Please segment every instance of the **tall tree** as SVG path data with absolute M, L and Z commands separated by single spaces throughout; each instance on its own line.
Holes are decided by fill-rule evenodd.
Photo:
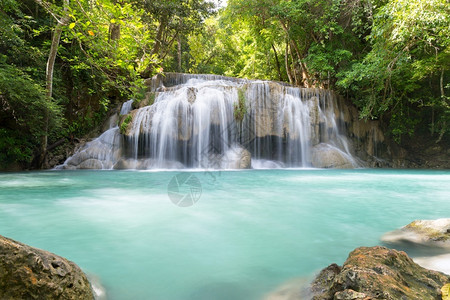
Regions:
M 57 54 L 61 36 L 64 26 L 67 26 L 70 19 L 69 16 L 68 11 L 70 3 L 69 0 L 63 0 L 63 7 L 61 15 L 59 15 L 54 11 L 52 9 L 51 4 L 43 0 L 34 0 L 45 9 L 53 16 L 57 23 L 54 30 L 49 54 L 47 62 L 46 71 L 46 94 L 49 102 L 51 101 L 53 90 L 53 77 L 55 61 Z M 39 162 L 39 165 L 42 165 L 44 161 L 46 155 L 48 142 L 48 132 L 49 116 L 48 112 L 44 112 L 44 120 L 45 126 L 43 134 L 41 138 L 41 150 Z
M 157 56 L 159 60 L 164 61 L 173 50 L 175 62 L 180 55 L 182 49 L 181 45 L 182 37 L 186 36 L 200 29 L 204 20 L 213 13 L 214 3 L 204 0 L 172 0 L 160 1 L 147 0 L 143 1 L 136 1 L 136 5 L 141 6 L 147 13 L 145 21 L 149 24 L 154 26 L 155 37 L 153 46 L 150 54 Z M 150 64 L 147 69 L 143 72 L 143 76 L 147 77 L 151 74 L 151 70 L 155 66 Z M 175 70 L 179 68 L 179 63 L 175 64 Z M 176 49 L 172 49 L 176 41 L 177 46 Z

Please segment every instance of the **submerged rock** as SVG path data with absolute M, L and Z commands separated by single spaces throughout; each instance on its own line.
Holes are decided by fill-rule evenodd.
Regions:
M 307 299 L 311 299 L 311 294 L 309 290 L 309 280 L 306 278 L 297 278 L 284 283 L 268 294 L 262 300 L 292 300 Z
M 333 264 L 321 271 L 311 285 L 311 290 L 314 300 L 349 299 L 382 299 L 395 300 L 399 299 L 414 300 L 441 299 L 441 287 L 450 282 L 450 276 L 434 271 L 428 270 L 418 265 L 404 252 L 378 246 L 374 247 L 361 247 L 352 251 L 342 267 Z
M 90 284 L 86 276 L 76 264 L 64 258 L 43 250 L 37 249 L 13 240 L 0 236 L 0 299 L 90 299 L 94 299 L 93 292 Z
M 113 167 L 113 169 L 123 170 L 124 169 L 130 169 L 145 170 L 158 168 L 165 169 L 184 169 L 185 167 L 183 164 L 177 161 L 171 161 L 167 160 L 162 163 L 154 159 L 141 159 L 121 158 Z
M 393 244 L 404 243 L 408 243 L 435 247 L 450 248 L 450 218 L 441 218 L 443 219 L 431 220 L 416 220 L 398 230 L 393 231 L 386 234 L 382 237 L 382 242 Z
M 247 169 L 251 168 L 251 154 L 248 150 L 244 149 L 242 149 L 240 158 L 239 163 L 239 169 Z

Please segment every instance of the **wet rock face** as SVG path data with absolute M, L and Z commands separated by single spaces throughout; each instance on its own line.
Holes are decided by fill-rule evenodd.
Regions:
M 441 299 L 441 287 L 450 282 L 450 276 L 438 272 L 425 269 L 416 264 L 403 252 L 379 246 L 375 247 L 363 247 L 355 249 L 349 256 L 342 268 L 334 264 L 322 270 L 311 285 L 314 300 L 324 300 L 339 299 L 343 300 L 358 299 L 416 300 Z
M 313 147 L 312 152 L 312 166 L 318 168 L 328 168 L 351 169 L 357 166 L 353 164 L 350 156 L 344 152 L 332 146 L 327 144 L 322 143 Z
M 89 282 L 86 276 L 76 264 L 61 257 L 46 251 L 34 248 L 7 238 L 0 236 L 0 299 L 90 299 L 94 299 L 93 293 Z

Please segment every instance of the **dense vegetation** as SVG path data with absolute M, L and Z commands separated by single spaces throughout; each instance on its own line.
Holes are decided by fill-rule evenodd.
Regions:
M 0 166 L 17 163 L 24 167 L 40 167 L 45 161 L 45 153 L 60 141 L 82 136 L 103 121 L 109 110 L 130 97 L 142 97 L 142 79 L 163 71 L 222 74 L 232 76 L 286 81 L 299 86 L 331 88 L 350 98 L 359 107 L 361 118 L 379 118 L 388 126 L 391 136 L 400 142 L 402 137 L 419 133 L 441 142 L 450 136 L 450 105 L 448 80 L 450 64 L 450 22 L 448 0 L 229 0 L 225 8 L 217 9 L 207 0 L 170 0 L 162 1 L 144 0 L 0 0 L 0 7 L 0 135 Z

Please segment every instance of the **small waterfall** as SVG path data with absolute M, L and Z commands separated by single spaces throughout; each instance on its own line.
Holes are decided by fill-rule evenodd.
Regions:
M 57 168 L 74 169 L 112 169 L 119 159 L 120 158 L 121 148 L 119 128 L 116 125 L 116 127 L 109 129 L 99 136 L 99 137 L 83 146 L 72 156 L 67 159 L 63 165 Z
M 330 91 L 318 89 L 302 89 L 275 82 L 239 79 L 213 75 L 194 75 L 167 73 L 165 77 L 156 76 L 148 82 L 150 90 L 147 96 L 148 105 L 142 105 L 138 103 L 139 109 L 132 110 L 133 99 L 123 104 L 120 114 L 131 116 L 130 124 L 125 124 L 126 130 L 120 134 L 118 127 L 112 128 L 84 147 L 65 163 L 66 167 L 133 168 L 140 169 L 163 168 L 205 168 L 228 169 L 257 167 L 357 167 L 358 165 L 351 153 L 352 149 L 339 123 L 339 111 L 334 94 Z
M 129 100 L 124 103 L 123 104 L 121 108 L 120 115 L 125 115 L 129 113 L 132 109 L 132 105 L 134 101 L 132 98 L 131 100 Z

